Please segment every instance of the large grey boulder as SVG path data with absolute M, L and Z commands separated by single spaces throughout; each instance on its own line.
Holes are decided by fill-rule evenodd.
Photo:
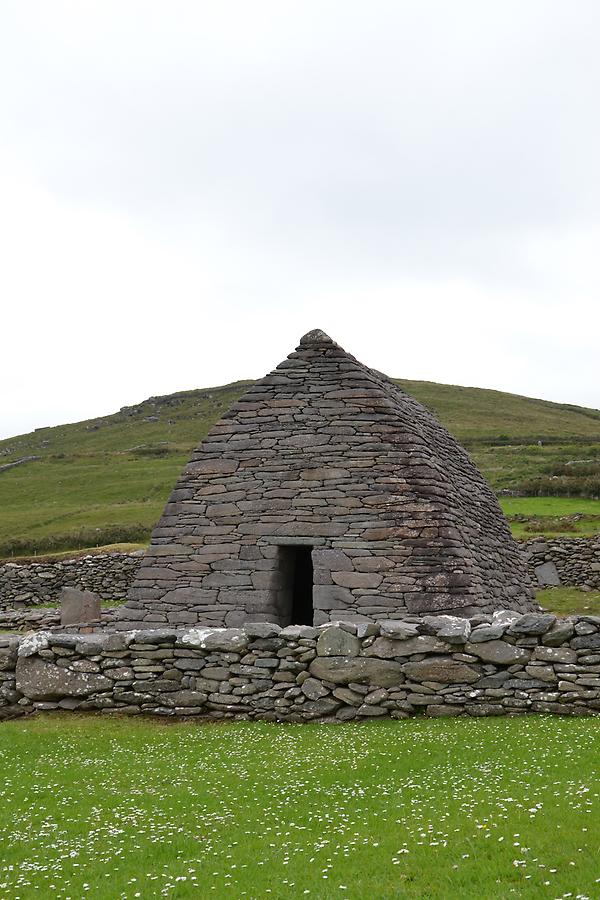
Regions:
M 57 700 L 63 697 L 85 697 L 97 692 L 113 690 L 113 682 L 99 673 L 75 672 L 35 656 L 20 656 L 17 661 L 16 672 L 16 681 L 17 689 L 26 697 L 32 700 Z

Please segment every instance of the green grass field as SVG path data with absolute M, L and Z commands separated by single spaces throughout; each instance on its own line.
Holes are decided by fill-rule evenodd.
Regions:
M 577 614 L 600 615 L 600 591 L 583 591 L 576 586 L 546 588 L 536 592 L 536 600 L 543 607 L 556 614 L 561 616 Z
M 209 725 L 69 716 L 5 722 L 0 728 L 2 857 L 0 863 L 0 896 L 8 898 L 93 898 L 212 897 L 412 898 L 489 900 L 512 896 L 532 898 L 600 897 L 600 755 L 597 719 L 528 718 L 391 721 L 345 726 L 244 723 Z
M 513 534 L 517 539 L 528 540 L 540 535 L 551 537 L 584 537 L 594 535 L 600 532 L 600 500 L 574 497 L 501 497 L 500 504 L 510 523 Z
M 113 415 L 73 424 L 39 429 L 30 434 L 0 441 L 0 465 L 32 454 L 41 458 L 0 473 L 0 558 L 84 548 L 115 543 L 146 541 L 190 452 L 249 383 L 241 383 L 153 398 Z M 495 490 L 512 489 L 535 478 L 553 478 L 553 471 L 572 472 L 573 492 L 579 490 L 578 472 L 600 471 L 600 411 L 553 403 L 488 390 L 402 380 L 398 384 L 430 408 L 467 448 Z M 564 524 L 564 532 L 573 536 L 599 532 L 600 501 L 563 497 L 548 498 L 522 498 L 519 514 L 533 521 L 512 521 L 516 536 L 562 532 L 555 519 L 584 509 L 586 519 Z M 546 505 L 552 512 L 539 512 Z

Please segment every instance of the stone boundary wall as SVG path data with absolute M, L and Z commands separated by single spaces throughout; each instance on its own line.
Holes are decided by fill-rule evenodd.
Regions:
M 593 714 L 600 711 L 600 617 L 587 616 L 559 619 L 550 614 L 501 612 L 468 620 L 449 616 L 427 616 L 418 620 L 330 624 L 319 627 L 249 623 L 242 628 L 138 631 L 83 634 L 45 631 L 23 637 L 0 636 L 0 719 L 40 710 L 69 710 L 150 715 L 248 718 L 293 722 L 316 720 L 331 722 L 390 716 L 397 719 L 420 713 L 432 716 L 488 716 L 526 713 Z
M 23 609 L 16 609 L 0 610 L 0 632 L 5 631 L 23 632 L 43 630 L 49 628 L 56 630 L 60 625 L 61 613 L 60 608 L 50 608 L 30 607 Z M 80 623 L 76 626 L 69 626 L 69 630 L 74 627 L 78 630 L 84 629 L 96 631 L 107 626 L 113 627 L 118 618 L 119 605 L 114 607 L 105 607 L 101 609 L 101 621 L 86 623 Z
M 541 585 L 552 584 L 573 585 L 590 589 L 600 589 L 600 535 L 589 538 L 572 538 L 534 539 L 522 544 L 534 582 Z
M 0 609 L 15 609 L 58 601 L 62 587 L 74 587 L 95 592 L 104 600 L 124 600 L 144 554 L 142 550 L 131 553 L 117 553 L 89 555 L 78 558 L 36 562 L 22 564 L 7 562 L 0 564 Z
M 124 599 L 141 563 L 143 551 L 131 553 L 99 554 L 51 562 L 20 564 L 6 562 L 0 565 L 0 611 L 33 606 L 42 603 L 57 602 L 61 588 L 67 586 L 96 592 L 105 600 L 119 600 Z M 600 535 L 591 538 L 555 539 L 533 539 L 520 545 L 525 553 L 534 582 L 542 586 L 553 581 L 553 568 L 548 569 L 548 563 L 556 569 L 554 580 L 564 585 L 586 586 L 592 589 L 600 589 Z M 543 565 L 544 571 L 538 572 Z

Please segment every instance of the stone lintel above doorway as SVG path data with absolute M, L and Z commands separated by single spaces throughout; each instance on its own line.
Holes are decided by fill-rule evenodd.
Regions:
M 326 539 L 321 537 L 308 537 L 296 536 L 292 537 L 276 536 L 262 536 L 257 543 L 259 547 L 261 544 L 278 545 L 282 546 L 286 545 L 305 546 L 321 546 L 326 543 Z

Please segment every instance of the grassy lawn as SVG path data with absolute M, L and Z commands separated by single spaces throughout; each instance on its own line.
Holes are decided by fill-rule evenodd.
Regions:
M 325 725 L 280 726 L 263 723 L 200 725 L 65 715 L 4 723 L 0 728 L 2 860 L 0 864 L 0 896 L 10 898 L 49 897 L 75 898 L 222 897 L 413 898 L 599 897 L 600 817 L 598 719 L 528 717 L 507 719 L 415 720 L 332 727 Z
M 540 605 L 559 615 L 585 614 L 600 615 L 600 591 L 594 591 L 585 592 L 575 586 L 547 588 L 536 592 L 536 599 Z
M 528 540 L 540 535 L 551 537 L 585 537 L 600 533 L 600 500 L 574 497 L 502 497 L 499 501 L 502 508 L 509 521 L 513 535 L 517 539 Z
M 579 538 L 596 536 L 600 531 L 600 517 L 585 517 L 574 522 L 563 523 L 554 518 L 546 517 L 532 518 L 524 522 L 510 519 L 509 523 L 513 537 L 517 540 L 530 540 L 537 537 L 550 538 Z
M 507 516 L 520 515 L 543 517 L 554 517 L 579 514 L 600 517 L 600 500 L 572 497 L 504 497 L 499 500 L 503 510 Z

